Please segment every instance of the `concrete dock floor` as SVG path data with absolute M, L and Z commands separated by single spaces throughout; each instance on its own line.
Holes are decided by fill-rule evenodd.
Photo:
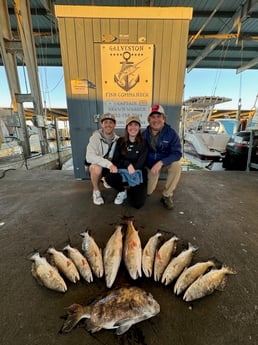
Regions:
M 7 171 L 4 177 L 0 179 L 0 243 L 1 247 L 0 262 L 1 273 L 0 286 L 0 332 L 2 345 L 64 345 L 97 344 L 116 345 L 139 344 L 148 345 L 165 344 L 182 345 L 186 344 L 201 345 L 251 345 L 258 344 L 258 299 L 257 295 L 258 279 L 257 269 L 258 253 L 258 172 L 192 171 L 183 173 L 174 197 L 175 208 L 172 212 L 164 209 L 159 201 L 164 181 L 159 181 L 157 190 L 147 199 L 146 204 L 142 209 L 136 210 L 126 205 L 117 206 L 112 203 L 116 192 L 112 190 L 102 190 L 106 203 L 102 206 L 93 206 L 91 199 L 91 185 L 89 180 L 76 180 L 72 171 L 34 171 Z M 94 282 L 89 284 L 81 280 L 78 284 L 68 283 L 68 291 L 64 294 L 51 291 L 39 285 L 31 275 L 31 262 L 27 258 L 35 250 L 39 250 L 43 256 L 50 244 L 61 250 L 67 242 L 81 250 L 82 239 L 79 234 L 87 228 L 91 230 L 96 241 L 103 249 L 121 216 L 134 216 L 134 223 L 139 232 L 143 246 L 158 229 L 165 231 L 168 237 L 175 233 L 179 238 L 178 253 L 189 241 L 199 247 L 193 258 L 193 263 L 214 257 L 221 262 L 236 270 L 238 274 L 228 276 L 227 283 L 223 291 L 216 291 L 211 295 L 190 303 L 184 302 L 181 296 L 175 296 L 172 291 L 173 285 L 166 287 L 150 278 L 142 278 L 136 281 L 131 281 L 122 264 L 114 286 L 122 286 L 126 284 L 137 285 L 150 292 L 162 307 L 159 315 L 135 325 L 124 335 L 118 336 L 111 330 L 103 330 L 92 335 L 82 327 L 75 328 L 70 334 L 58 334 L 63 322 L 64 308 L 73 303 L 88 304 L 94 298 L 107 291 L 104 279 L 94 278 Z

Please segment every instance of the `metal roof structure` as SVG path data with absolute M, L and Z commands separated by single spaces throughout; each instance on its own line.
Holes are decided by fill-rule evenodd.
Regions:
M 93 0 L 58 0 L 54 1 L 48 0 L 30 0 L 30 10 L 32 21 L 32 27 L 35 43 L 38 66 L 62 66 L 60 44 L 58 26 L 54 11 L 54 4 L 60 5 L 129 6 L 142 7 L 146 6 L 159 7 L 193 7 L 193 17 L 190 22 L 188 46 L 186 67 L 188 72 L 195 68 L 234 69 L 238 73 L 246 69 L 258 69 L 258 1 L 250 0 L 214 0 L 210 1 L 202 0 Z M 16 19 L 13 0 L 7 0 L 8 12 L 13 38 L 13 42 L 5 42 L 10 44 L 10 49 L 14 49 L 19 50 L 19 35 Z M 22 65 L 22 53 L 17 64 Z M 0 55 L 0 65 L 4 64 Z

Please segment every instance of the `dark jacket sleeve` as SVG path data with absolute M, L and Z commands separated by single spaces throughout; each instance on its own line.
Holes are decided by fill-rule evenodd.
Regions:
M 121 152 L 121 145 L 122 141 L 120 137 L 117 141 L 117 142 L 114 153 L 112 160 L 112 163 L 119 168 L 119 163 L 121 160 L 122 155 Z
M 134 165 L 135 170 L 139 169 L 141 170 L 145 167 L 148 153 L 148 147 L 146 142 L 145 139 L 141 146 L 140 151 L 140 153 L 137 161 Z
M 180 138 L 179 137 L 175 130 L 171 128 L 169 128 L 168 131 L 170 132 L 169 149 L 167 156 L 161 158 L 162 161 L 164 165 L 168 165 L 172 163 L 181 159 L 182 155 Z

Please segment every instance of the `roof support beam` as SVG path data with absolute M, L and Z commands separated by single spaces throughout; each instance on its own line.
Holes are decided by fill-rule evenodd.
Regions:
M 20 36 L 24 53 L 24 61 L 26 65 L 28 72 L 28 76 L 30 84 L 31 92 L 33 99 L 33 104 L 35 111 L 36 115 L 43 115 L 43 107 L 39 80 L 37 66 L 37 62 L 36 51 L 33 34 L 32 24 L 30 12 L 30 0 L 16 0 L 14 3 L 17 25 L 19 29 Z M 42 154 L 48 153 L 47 139 L 46 134 L 46 130 L 46 128 L 39 129 L 39 134 Z
M 227 34 L 206 34 L 200 35 L 199 34 L 198 39 L 219 39 L 223 40 L 230 39 L 235 39 L 248 41 L 258 41 L 258 36 L 254 36 L 247 34 L 242 34 L 238 35 L 237 33 L 229 33 Z
M 17 102 L 16 97 L 16 93 L 20 93 L 20 85 L 17 67 L 16 59 L 15 55 L 6 49 L 6 42 L 7 40 L 11 42 L 13 39 L 9 17 L 7 4 L 7 0 L 0 1 L 0 51 L 5 69 L 9 88 L 10 92 L 12 105 L 13 109 L 13 113 L 17 115 L 19 119 L 21 127 L 17 129 L 21 143 L 23 148 L 23 152 L 25 157 L 29 157 L 31 154 L 29 140 L 27 133 L 26 126 L 25 116 L 23 107 L 22 103 Z
M 194 37 L 191 38 L 188 44 L 188 47 L 189 49 L 194 42 L 199 36 L 203 30 L 210 21 L 214 15 L 217 11 L 220 6 L 221 6 L 224 1 L 225 0 L 221 0 L 214 10 L 213 11 L 206 21 Z
M 254 58 L 256 59 L 253 59 L 246 64 L 237 69 L 236 73 L 238 74 L 239 73 L 243 72 L 243 71 L 248 69 L 258 64 L 258 58 Z
M 238 30 L 238 38 L 239 36 L 241 23 L 242 19 L 246 19 L 246 11 L 243 11 L 243 7 L 246 4 L 242 4 L 238 9 L 235 14 L 229 21 L 219 32 L 219 34 L 230 34 L 237 26 Z M 202 51 L 201 55 L 197 57 L 191 65 L 187 68 L 187 72 L 190 72 L 194 67 L 198 65 L 198 63 L 204 59 L 222 40 L 223 39 L 217 39 L 219 40 L 214 40 Z M 248 2 L 248 1 L 249 0 L 245 1 Z

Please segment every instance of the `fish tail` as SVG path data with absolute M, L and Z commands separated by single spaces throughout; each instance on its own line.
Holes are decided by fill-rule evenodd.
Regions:
M 151 269 L 146 268 L 148 267 L 143 266 L 142 268 L 144 273 L 146 277 L 151 277 L 152 271 L 151 273 Z
M 40 256 L 39 252 L 37 251 L 35 252 L 34 252 L 28 256 L 28 259 L 32 261 L 33 261 L 39 258 Z
M 66 308 L 68 316 L 63 325 L 61 329 L 61 333 L 67 333 L 71 331 L 78 323 L 82 318 L 86 318 L 89 317 L 89 312 L 86 311 L 87 307 L 84 307 L 79 304 L 73 304 Z
M 200 248 L 198 246 L 194 245 L 189 242 L 188 245 L 189 249 L 193 250 L 191 251 L 194 252 L 196 251 Z
M 63 251 L 69 251 L 67 250 L 71 249 L 71 245 L 69 243 L 66 245 L 65 246 L 63 249 Z
M 237 271 L 234 269 L 224 265 L 221 267 L 225 270 L 226 274 L 237 274 Z

